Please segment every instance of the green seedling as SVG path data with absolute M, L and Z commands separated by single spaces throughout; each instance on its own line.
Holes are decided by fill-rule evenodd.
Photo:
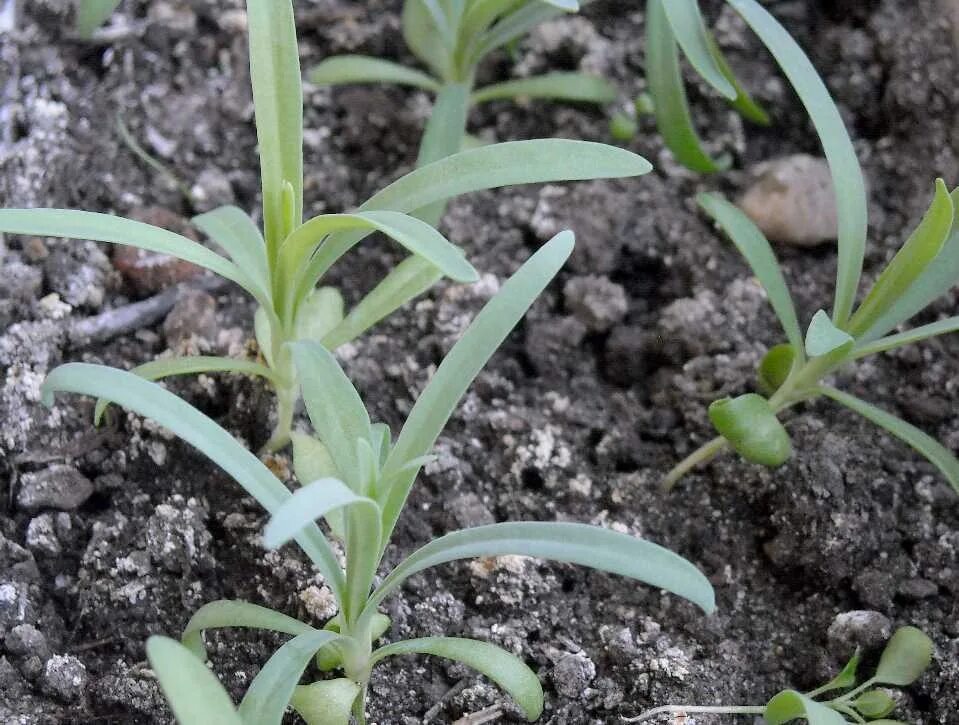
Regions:
M 75 21 L 75 32 L 78 37 L 84 39 L 92 38 L 96 30 L 105 23 L 120 4 L 122 0 L 78 0 Z
M 160 637 L 150 638 L 147 655 L 181 725 L 205 725 L 209 723 L 279 724 L 289 704 L 311 725 L 346 725 L 352 713 L 356 723 L 366 723 L 365 700 L 371 668 L 388 656 L 418 653 L 450 658 L 478 670 L 509 692 L 530 721 L 537 719 L 543 708 L 543 693 L 537 676 L 521 659 L 490 644 L 453 637 L 426 637 L 374 647 L 390 623 L 378 606 L 410 576 L 427 568 L 458 559 L 513 554 L 574 563 L 636 579 L 685 597 L 709 613 L 714 607 L 714 593 L 707 579 L 688 561 L 656 545 L 622 533 L 577 523 L 543 522 L 493 524 L 454 532 L 433 540 L 404 559 L 374 587 L 374 579 L 413 484 L 440 433 L 468 386 L 569 256 L 574 246 L 571 232 L 563 232 L 534 254 L 483 308 L 434 373 L 394 442 L 388 426 L 371 421 L 361 398 L 330 352 L 314 340 L 289 344 L 315 435 L 298 434 L 294 450 L 294 469 L 304 486 L 292 493 L 259 460 L 219 426 L 179 398 L 137 375 L 100 366 L 72 363 L 55 369 L 43 385 L 44 401 L 50 404 L 56 390 L 107 398 L 165 426 L 218 463 L 272 514 L 263 541 L 271 549 L 295 539 L 323 575 L 339 606 L 339 613 L 321 629 L 271 610 L 241 601 L 217 601 L 200 608 L 187 625 L 181 643 Z M 251 685 L 238 709 L 204 665 L 203 631 L 226 627 L 260 628 L 294 635 L 265 665 Z M 320 671 L 342 670 L 342 677 L 298 685 L 306 666 L 314 656 Z M 345 563 L 342 567 L 330 543 L 314 521 L 324 516 L 343 547 Z
M 933 644 L 929 637 L 917 628 L 907 626 L 896 631 L 885 647 L 874 675 L 857 686 L 857 671 L 860 660 L 858 651 L 832 680 L 814 690 L 804 693 L 794 690 L 785 690 L 777 694 L 763 706 L 717 706 L 671 705 L 654 708 L 634 718 L 625 718 L 625 722 L 638 722 L 649 721 L 663 716 L 674 717 L 686 714 L 760 715 L 767 725 L 778 725 L 804 719 L 811 725 L 844 725 L 848 723 L 880 725 L 908 725 L 904 722 L 888 718 L 899 704 L 882 686 L 906 687 L 918 679 L 931 662 Z M 834 693 L 841 690 L 848 690 L 843 694 L 827 699 L 821 697 L 827 693 Z
M 808 110 L 825 151 L 835 186 L 839 220 L 837 279 L 832 314 L 817 311 L 803 336 L 792 299 L 768 239 L 739 209 L 715 194 L 701 194 L 698 202 L 739 249 L 764 288 L 788 340 L 770 349 L 759 365 L 758 382 L 762 395 L 753 393 L 712 403 L 708 415 L 720 434 L 679 463 L 664 479 L 668 489 L 690 470 L 731 447 L 746 460 L 775 467 L 789 458 L 792 446 L 778 415 L 801 402 L 827 397 L 861 415 L 914 448 L 937 467 L 955 490 L 959 493 L 959 461 L 944 446 L 910 424 L 824 382 L 824 378 L 856 360 L 959 329 L 959 317 L 952 317 L 894 334 L 888 334 L 948 291 L 959 279 L 959 188 L 950 194 L 942 180 L 937 180 L 934 197 L 924 218 L 876 280 L 857 308 L 854 304 L 861 275 L 867 229 L 867 201 L 862 172 L 839 112 L 804 52 L 775 19 L 754 0 L 729 0 L 772 52 Z
M 709 173 L 724 170 L 732 163 L 729 154 L 714 158 L 705 150 L 695 128 L 684 87 L 680 63 L 680 49 L 698 75 L 747 120 L 760 125 L 769 125 L 770 119 L 764 109 L 753 100 L 736 77 L 714 38 L 704 22 L 696 0 L 646 0 L 646 73 L 650 103 L 642 102 L 644 107 L 652 106 L 659 131 L 666 145 L 678 162 L 695 171 Z
M 276 423 L 264 450 L 277 450 L 288 444 L 299 390 L 288 342 L 313 339 L 332 349 L 350 341 L 445 277 L 461 282 L 473 282 L 478 275 L 460 250 L 419 217 L 431 216 L 422 212 L 463 193 L 517 184 L 632 176 L 648 173 L 651 164 L 635 154 L 601 144 L 561 140 L 526 141 L 492 145 L 443 157 L 397 180 L 350 213 L 321 215 L 303 222 L 302 90 L 291 0 L 248 0 L 250 63 L 261 166 L 263 234 L 242 209 L 228 205 L 193 218 L 194 225 L 227 253 L 227 257 L 174 232 L 115 216 L 74 210 L 34 209 L 0 209 L 0 232 L 78 238 L 135 246 L 186 260 L 237 283 L 259 303 L 253 325 L 262 357 L 260 361 L 205 356 L 164 358 L 134 369 L 136 373 L 153 380 L 172 375 L 230 372 L 263 377 L 274 389 L 277 401 Z M 383 232 L 411 253 L 347 313 L 338 289 L 317 286 L 332 266 L 356 244 L 374 231 Z

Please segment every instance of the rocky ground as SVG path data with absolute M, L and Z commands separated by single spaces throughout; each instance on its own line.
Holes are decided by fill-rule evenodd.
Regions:
M 709 400 L 752 390 L 755 364 L 781 336 L 762 292 L 739 257 L 694 208 L 693 194 L 706 188 L 736 195 L 751 183 L 746 168 L 783 154 L 821 152 L 799 104 L 753 37 L 721 2 L 707 2 L 721 43 L 776 121 L 768 130 L 749 127 L 694 83 L 690 93 L 706 139 L 735 153 L 737 170 L 709 179 L 674 165 L 648 121 L 630 147 L 654 161 L 658 170 L 638 180 L 517 189 L 474 195 L 452 205 L 444 228 L 485 275 L 474 287 L 444 286 L 343 350 L 341 358 L 377 418 L 396 428 L 428 374 L 482 303 L 537 245 L 565 226 L 577 230 L 576 256 L 470 390 L 415 491 L 388 556 L 392 560 L 451 528 L 522 518 L 600 523 L 650 538 L 697 562 L 716 586 L 719 611 L 708 618 L 678 599 L 615 577 L 520 558 L 463 563 L 421 573 L 387 604 L 396 638 L 444 633 L 480 637 L 522 653 L 545 681 L 548 723 L 613 723 L 654 705 L 678 702 L 760 704 L 786 685 L 809 689 L 827 679 L 859 644 L 870 661 L 895 626 L 918 625 L 936 641 L 934 664 L 901 698 L 900 719 L 923 724 L 955 722 L 959 702 L 959 503 L 947 485 L 919 456 L 860 419 L 825 402 L 800 409 L 788 422 L 797 455 L 774 472 L 727 457 L 690 476 L 668 497 L 656 488 L 662 473 L 712 433 L 704 411 Z M 200 604 L 221 597 L 249 599 L 318 622 L 331 615 L 329 591 L 292 548 L 268 555 L 256 544 L 264 514 L 202 456 L 148 422 L 120 412 L 101 430 L 91 426 L 92 401 L 63 396 L 51 411 L 38 404 L 38 385 L 63 360 L 85 360 L 129 368 L 169 349 L 237 354 L 250 342 L 249 302 L 233 287 L 152 297 L 181 277 L 182 269 L 157 270 L 93 243 L 9 237 L 0 249 L 0 367 L 0 722 L 163 723 L 170 718 L 144 659 L 143 642 L 150 633 L 176 634 Z M 18 30 L 0 37 L 0 199 L 5 207 L 60 206 L 132 215 L 178 229 L 197 211 L 229 201 L 254 210 L 259 186 L 240 0 L 127 0 L 107 43 L 81 44 L 70 39 L 62 0 L 28 2 Z M 922 214 L 937 176 L 959 181 L 957 61 L 951 28 L 935 0 L 778 0 L 767 4 L 806 48 L 839 102 L 866 171 L 872 199 L 866 276 L 874 275 Z M 429 103 L 426 94 L 387 88 L 308 89 L 306 128 L 307 195 L 310 213 L 348 209 L 410 168 Z M 642 3 L 598 0 L 581 16 L 550 22 L 522 44 L 515 68 L 503 57 L 486 68 L 489 77 L 577 67 L 610 76 L 630 98 L 644 87 Z M 959 449 L 959 338 L 949 337 L 864 362 L 842 374 L 838 383 L 921 426 L 955 450 Z M 502 721 L 519 719 L 499 691 L 460 667 L 422 658 L 396 660 L 375 671 L 371 709 L 378 723 L 449 722 L 499 704 Z M 304 66 L 340 51 L 411 60 L 398 38 L 398 0 L 297 2 Z M 495 104 L 475 114 L 471 131 L 500 140 L 552 136 L 608 141 L 607 121 L 593 110 L 539 104 Z M 269 430 L 269 395 L 249 380 L 201 378 L 169 386 L 255 446 Z M 831 301 L 836 253 L 828 246 L 778 249 L 803 318 Z M 221 680 L 238 696 L 279 640 L 245 631 L 213 636 L 209 651 Z M 353 300 L 399 258 L 387 243 L 368 242 L 336 270 L 336 280 Z M 152 299 L 137 328 L 111 338 L 89 319 L 139 299 Z M 131 153 L 115 132 L 115 116 L 191 190 L 190 198 Z M 926 313 L 927 319 L 956 310 L 953 292 Z

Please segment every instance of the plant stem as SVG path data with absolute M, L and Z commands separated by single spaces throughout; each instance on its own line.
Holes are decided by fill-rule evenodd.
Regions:
M 724 437 L 720 436 L 711 440 L 692 453 L 671 469 L 662 482 L 662 490 L 668 491 L 687 473 L 695 467 L 709 462 L 722 452 L 728 447 L 728 443 Z
M 762 715 L 765 710 L 765 706 L 705 706 L 683 705 L 668 705 L 655 708 L 647 711 L 634 718 L 623 718 L 624 722 L 641 722 L 650 720 L 660 715 L 675 715 L 687 713 L 718 714 L 749 715 Z

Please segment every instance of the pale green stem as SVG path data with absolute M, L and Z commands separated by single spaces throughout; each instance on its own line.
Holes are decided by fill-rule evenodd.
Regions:
M 707 464 L 728 447 L 728 443 L 724 437 L 720 436 L 711 440 L 689 455 L 673 468 L 664 478 L 662 482 L 663 491 L 669 491 L 684 475 L 697 466 Z
M 647 721 L 662 715 L 672 715 L 696 713 L 703 714 L 761 715 L 765 712 L 765 706 L 704 706 L 682 705 L 666 705 L 649 710 L 636 717 L 630 718 L 623 718 L 624 722 L 630 723 Z

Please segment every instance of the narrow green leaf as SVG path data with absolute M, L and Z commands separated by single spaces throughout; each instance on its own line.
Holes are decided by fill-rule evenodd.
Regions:
M 744 257 L 765 291 L 791 346 L 798 352 L 802 363 L 803 339 L 794 304 L 777 260 L 769 242 L 760 230 L 740 209 L 717 194 L 704 193 L 697 196 L 698 203 L 724 231 Z
M 761 391 L 767 395 L 773 395 L 786 380 L 793 369 L 797 358 L 796 351 L 792 344 L 782 343 L 769 349 L 762 359 L 758 368 L 758 380 Z
M 737 92 L 716 62 L 709 43 L 707 29 L 696 0 L 669 0 L 662 5 L 674 36 L 690 63 L 699 75 L 722 96 L 731 101 L 737 99 Z
M 269 549 L 276 549 L 291 540 L 316 519 L 325 516 L 333 510 L 354 506 L 366 507 L 379 515 L 379 508 L 375 501 L 355 493 L 339 480 L 331 478 L 325 478 L 308 483 L 294 492 L 290 499 L 274 512 L 264 532 L 264 545 Z M 376 538 L 376 524 L 367 532 L 372 538 Z
M 703 173 L 711 173 L 723 170 L 730 165 L 731 159 L 727 154 L 715 160 L 704 150 L 693 123 L 680 69 L 678 46 L 667 17 L 664 0 L 647 0 L 646 21 L 646 70 L 649 93 L 653 100 L 658 130 L 666 146 L 681 164 L 695 171 Z
M 383 479 L 391 482 L 391 488 L 383 503 L 384 541 L 388 541 L 417 474 L 418 468 L 401 471 L 409 461 L 428 454 L 462 396 L 475 377 L 571 254 L 575 239 L 571 232 L 563 232 L 555 237 L 534 254 L 502 287 L 495 297 L 486 304 L 441 363 L 411 411 L 387 460 L 382 473 Z
M 959 493 L 959 460 L 947 449 L 931 437 L 905 421 L 882 410 L 860 399 L 831 387 L 821 387 L 821 393 L 858 413 L 905 442 L 936 466 L 954 489 Z
M 558 6 L 544 2 L 531 2 L 519 6 L 517 10 L 501 18 L 487 31 L 481 35 L 474 49 L 470 55 L 470 62 L 475 65 L 484 57 L 493 51 L 507 45 L 520 38 L 535 27 L 542 23 L 562 15 L 568 11 Z
M 805 338 L 805 351 L 811 357 L 819 357 L 833 352 L 845 346 L 851 345 L 854 341 L 853 337 L 845 331 L 836 327 L 824 310 L 819 310 L 814 315 L 807 330 Z
M 832 174 L 837 203 L 839 253 L 835 299 L 832 318 L 837 327 L 844 327 L 849 317 L 857 292 L 862 267 L 867 229 L 867 200 L 864 181 L 855 151 L 839 112 L 822 80 L 804 52 L 777 20 L 755 0 L 728 0 L 728 4 L 742 16 L 773 55 L 805 106 L 816 129 Z
M 712 33 L 707 30 L 707 40 L 711 54 L 720 70 L 736 91 L 736 98 L 730 105 L 745 118 L 754 123 L 765 126 L 769 125 L 771 120 L 768 114 L 761 105 L 756 102 L 737 78 L 730 64 L 721 50 Z
M 713 588 L 703 574 L 692 564 L 678 555 L 653 543 L 608 529 L 576 523 L 542 522 L 519 522 L 486 525 L 454 532 L 441 537 L 420 548 L 400 563 L 373 593 L 364 614 L 372 613 L 383 599 L 409 577 L 428 568 L 459 559 L 509 555 L 528 556 L 591 567 L 598 570 L 632 578 L 684 597 L 709 613 L 715 609 Z
M 360 686 L 345 677 L 331 680 L 320 681 L 304 686 L 296 686 L 291 701 L 291 705 L 303 719 L 307 725 L 343 725 L 349 722 L 351 710 L 354 701 L 360 692 Z
M 959 331 L 959 315 L 918 327 L 898 334 L 885 337 L 865 345 L 855 348 L 853 354 L 853 360 L 918 342 L 933 337 L 953 332 Z
M 715 428 L 743 458 L 751 462 L 771 467 L 779 466 L 791 456 L 792 448 L 789 436 L 766 399 L 761 396 L 750 393 L 733 399 L 727 398 L 715 401 L 709 406 L 708 415 Z
M 861 714 L 871 720 L 875 718 L 882 718 L 889 714 L 895 709 L 897 705 L 896 701 L 885 692 L 877 689 L 864 692 L 860 695 L 852 702 L 852 706 Z
M 431 76 L 396 63 L 369 56 L 357 55 L 342 55 L 328 58 L 310 70 L 307 76 L 310 82 L 319 85 L 333 85 L 367 83 L 391 83 L 415 87 L 434 92 L 439 89 L 439 83 Z
M 336 634 L 328 631 L 317 630 L 299 635 L 285 644 L 273 655 L 256 676 L 240 704 L 238 711 L 245 723 L 261 725 L 280 725 L 284 714 L 300 678 L 310 660 L 322 646 L 341 638 Z
M 276 378 L 272 370 L 261 364 L 251 361 L 211 356 L 190 356 L 158 359 L 133 368 L 130 372 L 148 381 L 153 381 L 172 376 L 203 373 L 226 372 L 265 377 L 275 384 Z M 109 404 L 109 400 L 99 399 L 96 404 L 94 415 L 94 424 L 99 425 Z
M 474 0 L 469 2 L 461 24 L 459 46 L 470 46 L 479 40 L 497 18 L 501 17 L 516 9 L 523 0 Z
M 293 431 L 291 435 L 294 471 L 301 486 L 317 480 L 328 478 L 342 479 L 342 477 L 327 447 L 313 436 Z M 346 539 L 346 525 L 342 510 L 334 510 L 324 517 L 335 537 L 342 541 Z
M 950 195 L 942 179 L 936 179 L 934 199 L 919 225 L 882 272 L 865 298 L 850 320 L 848 328 L 850 333 L 857 337 L 867 332 L 896 301 L 904 295 L 940 253 L 952 229 L 955 212 Z
M 369 441 L 372 435 L 371 422 L 363 401 L 331 352 L 317 342 L 303 341 L 291 345 L 294 362 L 300 378 L 303 397 L 310 419 L 319 438 L 327 448 L 348 486 L 359 493 L 364 493 L 359 486 L 356 441 L 362 439 Z
M 786 690 L 777 694 L 767 704 L 763 717 L 767 725 L 780 725 L 796 719 L 806 719 L 810 725 L 845 725 L 846 721 L 839 713 L 822 704 L 817 702 L 794 690 Z
M 837 675 L 824 685 L 809 693 L 808 696 L 819 695 L 832 691 L 840 689 L 847 689 L 853 687 L 856 683 L 856 673 L 861 660 L 860 654 L 858 649 Z
M 121 0 L 79 0 L 75 23 L 75 32 L 81 38 L 90 39 L 98 28 L 105 23 L 120 4 Z
M 209 629 L 235 628 L 247 628 L 274 631 L 294 635 L 298 635 L 314 631 L 314 628 L 294 618 L 268 608 L 238 600 L 218 600 L 205 605 L 195 612 L 189 621 L 181 636 L 182 643 L 198 660 L 205 661 L 207 657 L 202 634 Z
M 212 672 L 188 650 L 175 640 L 160 636 L 151 636 L 146 643 L 147 657 L 178 723 L 182 725 L 207 725 L 214 723 L 221 725 L 244 725 L 243 721 L 234 708 L 233 703 L 226 691 Z
M 265 290 L 270 290 L 270 280 L 265 241 L 259 231 L 250 218 L 244 211 L 234 206 L 221 206 L 209 212 L 193 217 L 192 223 L 225 250 L 236 265 L 253 279 Z
M 320 341 L 343 321 L 344 315 L 344 300 L 339 290 L 333 287 L 323 287 L 315 290 L 302 301 L 297 312 L 295 326 L 295 340 L 307 340 Z
M 951 234 L 947 238 L 940 253 L 935 259 L 903 294 L 873 324 L 868 331 L 860 337 L 860 344 L 869 343 L 881 337 L 901 323 L 909 319 L 925 308 L 952 288 L 959 279 L 959 213 L 956 213 Z M 959 211 L 959 188 L 952 192 L 951 197 L 954 209 Z
M 272 255 L 289 232 L 301 223 L 303 204 L 303 161 L 302 157 L 303 103 L 296 31 L 291 0 L 247 0 L 251 73 L 260 159 L 265 233 L 268 249 Z M 291 190 L 292 199 L 284 200 Z M 284 191 L 284 184 L 289 184 L 289 191 Z
M 152 419 L 201 451 L 230 475 L 269 512 L 273 512 L 292 495 L 259 459 L 216 423 L 170 392 L 132 373 L 84 363 L 70 363 L 57 368 L 49 374 L 40 391 L 44 404 L 51 407 L 55 392 L 71 392 L 106 399 Z M 341 600 L 344 587 L 343 573 L 329 544 L 318 527 L 312 526 L 298 536 L 297 542 L 318 568 L 337 598 Z
M 448 79 L 451 69 L 451 56 L 447 47 L 441 42 L 436 42 L 437 36 L 440 31 L 422 0 L 405 0 L 403 5 L 402 18 L 402 32 L 407 45 L 416 57 L 432 70 L 435 75 L 443 79 Z
M 374 651 L 372 658 L 373 665 L 388 656 L 412 654 L 424 654 L 441 657 L 462 663 L 486 676 L 507 692 L 520 707 L 529 722 L 537 720 L 542 713 L 544 702 L 542 687 L 536 674 L 519 658 L 497 646 L 476 640 L 448 637 L 429 637 L 417 639 L 406 640 L 391 644 Z
M 539 98 L 599 104 L 607 104 L 616 100 L 617 90 L 614 85 L 602 77 L 573 72 L 556 72 L 548 74 L 488 85 L 475 91 L 472 96 L 472 103 L 478 104 L 500 99 L 525 98 Z
M 237 265 L 194 241 L 173 232 L 141 222 L 105 214 L 84 211 L 53 209 L 0 209 L 0 232 L 15 234 L 83 239 L 125 245 L 172 256 L 196 264 L 238 284 L 254 296 L 261 305 L 271 305 L 267 291 Z
M 909 685 L 918 679 L 930 664 L 934 647 L 932 640 L 918 628 L 907 626 L 897 630 L 890 639 L 881 656 L 873 681 L 877 683 L 895 685 L 900 687 Z
M 421 141 L 416 167 L 424 166 L 459 152 L 462 146 L 462 139 L 467 129 L 467 118 L 470 106 L 470 85 L 465 83 L 446 83 L 439 91 Z M 441 213 L 432 218 L 425 218 L 426 223 L 435 225 L 439 220 Z
M 323 344 L 327 349 L 334 350 L 341 345 L 351 341 L 407 303 L 427 291 L 442 278 L 442 273 L 423 257 L 412 255 L 402 261 L 392 269 L 381 282 L 350 310 L 341 323 L 328 333 L 322 340 Z

